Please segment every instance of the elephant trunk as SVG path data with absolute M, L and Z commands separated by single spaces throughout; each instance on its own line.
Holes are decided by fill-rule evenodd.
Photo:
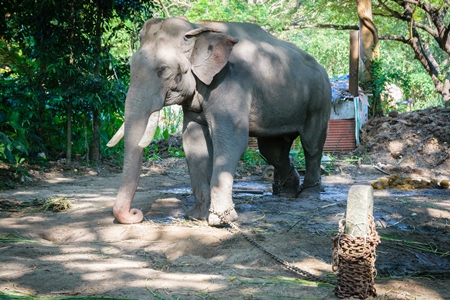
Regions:
M 156 130 L 159 117 L 159 111 L 152 113 L 148 119 L 148 113 L 145 113 L 145 109 L 140 111 L 130 106 L 128 110 L 126 107 L 124 132 L 125 140 L 125 148 L 122 183 L 120 187 L 114 204 L 113 211 L 114 217 L 120 223 L 125 224 L 140 223 L 143 219 L 143 213 L 138 209 L 130 207 L 133 200 L 138 185 L 142 164 L 143 150 L 151 141 Z

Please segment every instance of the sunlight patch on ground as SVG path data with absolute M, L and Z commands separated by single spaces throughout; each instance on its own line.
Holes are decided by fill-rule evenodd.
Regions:
M 199 290 L 203 290 L 205 287 L 205 282 L 210 282 L 207 289 L 209 292 L 218 291 L 227 287 L 228 285 L 224 283 L 228 280 L 222 276 L 216 275 L 209 275 L 190 273 L 174 273 L 168 274 L 164 273 L 160 273 L 154 277 L 149 279 L 146 283 L 148 287 L 160 289 L 169 288 L 186 288 Z
M 10 279 L 19 278 L 32 271 L 32 269 L 26 266 L 19 263 L 14 263 L 2 262 L 0 265 L 2 266 L 0 269 L 0 278 L 6 278 Z

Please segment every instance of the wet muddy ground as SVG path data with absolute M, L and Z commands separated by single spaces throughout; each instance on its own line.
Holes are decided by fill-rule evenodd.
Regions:
M 252 245 L 236 232 L 226 228 L 212 228 L 201 222 L 185 221 L 182 215 L 195 201 L 190 191 L 186 165 L 183 159 L 168 159 L 145 165 L 133 206 L 142 209 L 145 215 L 145 222 L 133 225 L 121 225 L 114 222 L 111 210 L 120 180 L 120 174 L 100 169 L 81 169 L 44 173 L 40 182 L 30 186 L 0 192 L 0 203 L 21 203 L 54 197 L 65 197 L 73 204 L 66 212 L 27 212 L 3 207 L 0 214 L 0 292 L 7 293 L 14 291 L 24 294 L 43 296 L 63 296 L 72 295 L 120 297 L 138 299 L 336 299 L 332 285 L 306 280 L 289 271 Z M 301 269 L 331 281 L 337 279 L 331 269 L 332 238 L 337 234 L 338 223 L 344 216 L 348 191 L 353 184 L 367 184 L 386 175 L 369 165 L 352 165 L 337 161 L 333 174 L 323 176 L 325 191 L 318 202 L 300 198 L 292 200 L 271 196 L 271 182 L 265 181 L 259 172 L 241 172 L 236 181 L 234 199 L 239 218 L 238 226 L 263 247 Z M 377 271 L 375 282 L 379 299 L 450 299 L 448 288 L 450 281 L 450 189 L 429 189 L 404 191 L 389 189 L 374 191 L 374 215 L 381 242 L 376 249 L 377 259 L 375 264 Z

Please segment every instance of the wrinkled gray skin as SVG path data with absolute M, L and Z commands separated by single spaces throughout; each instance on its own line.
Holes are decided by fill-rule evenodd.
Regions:
M 249 136 L 257 137 L 260 152 L 275 169 L 274 194 L 290 198 L 299 197 L 301 178 L 290 163 L 289 152 L 293 140 L 300 135 L 305 154 L 306 166 L 302 195 L 318 195 L 320 188 L 320 161 L 326 136 L 331 104 L 331 90 L 328 76 L 324 68 L 309 55 L 292 44 L 277 39 L 254 24 L 207 22 L 193 24 L 181 18 L 153 19 L 146 22 L 140 33 L 141 48 L 131 57 L 131 80 L 125 104 L 125 152 L 122 181 L 113 209 L 116 220 L 121 223 L 133 223 L 142 222 L 143 212 L 131 207 L 141 171 L 143 149 L 138 144 L 143 134 L 150 114 L 168 105 L 179 104 L 183 106 L 183 145 L 188 165 L 196 205 L 186 213 L 186 218 L 207 220 L 210 225 L 221 225 L 220 217 L 210 211 L 221 213 L 232 208 L 232 185 L 238 162 L 246 149 Z M 236 210 L 232 209 L 227 217 L 231 220 L 237 219 Z

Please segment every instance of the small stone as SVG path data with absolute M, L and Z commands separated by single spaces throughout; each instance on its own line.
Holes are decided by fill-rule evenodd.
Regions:
M 388 113 L 389 117 L 396 118 L 398 117 L 399 113 L 397 110 L 393 110 Z

